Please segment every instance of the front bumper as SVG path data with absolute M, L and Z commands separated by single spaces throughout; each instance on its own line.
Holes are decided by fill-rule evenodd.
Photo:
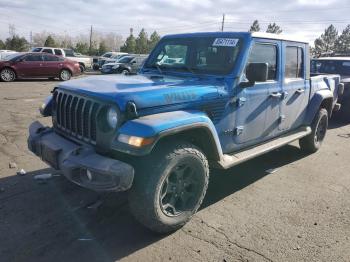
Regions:
M 129 189 L 132 184 L 134 176 L 134 170 L 132 166 L 123 162 L 97 154 L 92 146 L 77 144 L 59 135 L 51 128 L 45 127 L 40 123 L 36 121 L 31 124 L 29 128 L 28 148 L 44 161 L 54 168 L 61 171 L 69 180 L 83 187 L 96 191 L 124 191 Z

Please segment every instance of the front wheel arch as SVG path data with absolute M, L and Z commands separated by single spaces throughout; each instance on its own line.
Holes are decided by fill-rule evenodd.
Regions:
M 169 132 L 160 136 L 160 137 L 155 144 L 152 152 L 158 147 L 164 143 L 170 141 L 176 141 L 180 140 L 185 141 L 194 145 L 201 149 L 208 159 L 212 161 L 219 161 L 221 158 L 221 152 L 218 148 L 217 142 L 216 142 L 214 137 L 209 128 L 203 126 L 199 126 L 201 127 L 190 128 L 178 131 Z

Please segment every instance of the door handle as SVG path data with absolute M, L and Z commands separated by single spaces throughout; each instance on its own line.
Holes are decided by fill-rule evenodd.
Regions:
M 274 93 L 270 94 L 270 97 L 273 98 L 281 98 L 282 97 L 282 93 L 276 92 L 272 92 Z
M 296 90 L 296 93 L 301 94 L 305 92 L 305 89 L 300 88 Z

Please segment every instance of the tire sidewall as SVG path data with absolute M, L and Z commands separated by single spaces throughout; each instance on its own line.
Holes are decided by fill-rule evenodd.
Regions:
M 72 75 L 70 71 L 66 69 L 62 69 L 60 72 L 60 73 L 59 77 L 61 81 L 66 81 L 70 80 Z M 62 73 L 64 72 L 68 72 L 69 74 L 69 78 L 67 79 L 62 78 Z
M 323 142 L 326 135 L 327 130 L 328 126 L 328 113 L 326 109 L 320 109 L 320 110 L 317 115 L 317 119 L 316 117 L 315 120 L 313 124 L 312 131 L 312 137 L 314 140 L 314 147 L 317 149 L 319 149 L 321 146 Z M 326 128 L 325 134 L 321 141 L 315 141 L 316 132 L 318 131 L 319 126 L 321 122 L 325 117 L 326 123 L 326 125 L 325 130 Z
M 16 78 L 16 74 L 14 70 L 10 68 L 2 68 L 4 69 L 0 70 L 0 77 L 1 81 L 6 82 L 11 82 L 15 80 Z M 7 80 L 3 79 L 1 75 L 3 74 L 1 73 L 5 70 L 8 70 L 12 72 L 13 76 L 14 77 L 10 80 Z
M 177 155 L 172 159 L 165 162 L 165 167 L 160 174 L 159 181 L 156 188 L 156 193 L 153 200 L 154 209 L 158 218 L 161 222 L 170 226 L 175 226 L 180 223 L 185 223 L 188 219 L 190 217 L 197 211 L 202 201 L 201 196 L 203 195 L 203 191 L 207 189 L 205 188 L 206 180 L 206 171 L 204 166 L 200 158 L 195 155 L 191 154 L 185 154 L 181 155 Z M 199 198 L 194 208 L 190 211 L 186 211 L 182 212 L 177 216 L 170 217 L 165 214 L 162 210 L 160 204 L 160 196 L 162 188 L 164 181 L 168 176 L 173 168 L 181 162 L 191 162 L 195 165 L 197 165 L 197 170 L 200 170 L 201 175 L 200 176 L 201 181 L 199 181 L 201 189 L 200 188 Z
M 208 186 L 209 178 L 209 167 L 207 159 L 200 149 L 191 144 L 178 142 L 176 143 L 171 142 L 169 143 L 162 143 L 156 147 L 152 154 L 137 160 L 131 164 L 134 166 L 136 172 L 135 175 L 133 185 L 129 192 L 129 206 L 132 213 L 137 220 L 142 224 L 153 231 L 159 233 L 167 233 L 175 230 L 183 226 L 199 208 L 204 198 Z M 204 186 L 201 188 L 198 200 L 196 204 L 192 210 L 187 212 L 183 212 L 177 216 L 167 216 L 162 210 L 160 203 L 160 196 L 163 183 L 174 166 L 185 159 L 195 162 L 202 166 L 201 180 Z

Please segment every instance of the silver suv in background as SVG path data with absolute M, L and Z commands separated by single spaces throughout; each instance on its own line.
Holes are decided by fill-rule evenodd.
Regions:
M 56 48 L 48 47 L 35 47 L 30 51 L 33 52 L 41 52 L 53 54 L 60 56 L 62 56 L 70 60 L 75 61 L 79 63 L 81 72 L 83 72 L 88 68 L 92 68 L 92 58 L 88 56 L 79 55 L 76 53 L 71 49 Z

